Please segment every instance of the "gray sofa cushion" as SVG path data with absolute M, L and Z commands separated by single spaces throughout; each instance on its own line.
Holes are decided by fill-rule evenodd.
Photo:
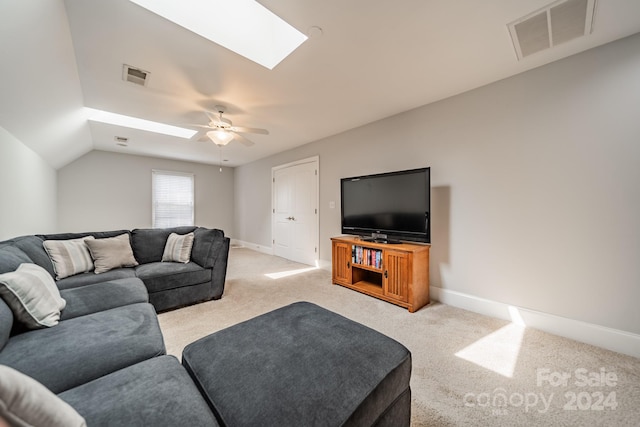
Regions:
M 13 313 L 7 304 L 0 298 L 0 351 L 2 350 L 9 339 L 10 335 L 13 325 Z
M 44 240 L 61 240 L 76 239 L 88 236 L 92 236 L 97 239 L 114 237 L 125 233 L 129 234 L 129 230 L 111 230 L 113 231 L 91 232 L 67 233 L 45 234 L 40 234 L 36 236 Z
M 16 247 L 20 249 L 30 258 L 32 262 L 46 269 L 54 278 L 55 276 L 53 265 L 43 246 L 43 239 L 34 235 L 30 236 L 26 236 L 14 238 L 6 242 L 11 242 Z
M 135 258 L 141 264 L 161 261 L 167 239 L 172 232 L 178 234 L 186 234 L 194 231 L 197 227 L 189 226 L 179 227 L 157 229 L 135 229 L 131 231 L 131 242 Z
M 142 302 L 60 322 L 56 327 L 31 331 L 13 336 L 7 343 L 0 354 L 0 364 L 4 364 L 22 372 L 40 382 L 56 394 L 61 392 L 139 362 L 165 353 L 164 343 L 153 306 Z
M 61 296 L 66 300 L 67 305 L 62 312 L 61 320 L 66 320 L 77 317 L 131 304 L 148 302 L 148 295 L 146 287 L 140 279 L 134 278 L 128 278 L 104 282 L 60 291 Z
M 5 244 L 2 246 L 0 246 L 0 274 L 14 271 L 18 268 L 20 264 L 25 263 L 31 263 L 33 262 L 23 251 L 16 247 L 11 244 Z
M 104 273 L 97 274 L 93 272 L 89 272 L 68 277 L 57 281 L 56 283 L 59 289 L 69 289 L 113 280 L 131 278 L 135 278 L 135 270 L 132 268 L 121 268 L 110 270 Z
M 182 362 L 213 408 L 221 424 L 234 426 L 245 425 L 290 425 L 371 426 L 382 420 L 391 425 L 409 425 L 410 401 L 401 397 L 408 391 L 411 371 L 411 354 L 402 344 L 374 330 L 310 303 L 295 303 L 212 334 L 188 345 L 183 352 Z M 393 408 L 395 423 L 384 418 L 388 408 Z M 402 408 L 394 408 L 398 401 L 404 402 Z
M 137 277 L 143 280 L 149 292 L 150 293 L 193 285 L 211 281 L 211 270 L 203 268 L 194 262 L 190 262 L 186 264 L 166 262 L 152 262 L 135 267 Z
M 210 300 L 214 297 L 212 287 L 210 282 L 204 283 L 178 288 L 155 292 L 149 294 L 149 302 L 155 307 L 157 312 L 161 312 L 167 310 L 174 309 L 193 304 L 197 302 L 206 301 Z
M 82 415 L 90 426 L 218 426 L 215 417 L 191 380 L 176 358 L 172 356 L 161 356 L 139 363 L 62 393 L 58 396 L 68 403 Z

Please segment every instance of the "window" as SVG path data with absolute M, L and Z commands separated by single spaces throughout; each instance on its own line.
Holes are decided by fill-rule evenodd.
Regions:
M 152 224 L 153 228 L 161 228 L 194 225 L 194 175 L 187 173 L 160 171 L 153 170 L 152 173 Z

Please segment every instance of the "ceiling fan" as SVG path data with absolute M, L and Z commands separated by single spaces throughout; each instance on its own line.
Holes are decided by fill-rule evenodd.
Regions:
M 270 133 L 265 129 L 244 127 L 238 126 L 233 126 L 232 121 L 223 117 L 223 113 L 226 111 L 226 107 L 221 105 L 215 105 L 217 114 L 209 111 L 203 111 L 209 120 L 208 125 L 193 125 L 193 126 L 209 130 L 207 131 L 200 131 L 194 137 L 201 141 L 212 140 L 217 146 L 222 146 L 226 145 L 234 139 L 246 146 L 253 146 L 255 143 L 240 134 L 245 133 L 250 133 L 266 135 Z

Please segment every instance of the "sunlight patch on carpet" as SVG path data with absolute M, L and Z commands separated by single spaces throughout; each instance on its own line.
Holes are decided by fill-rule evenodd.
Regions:
M 305 268 L 285 271 L 265 274 L 265 276 L 275 280 L 276 279 L 278 279 L 295 275 L 311 271 L 318 269 L 318 267 L 307 267 L 309 268 Z
M 458 357 L 499 374 L 505 377 L 512 378 L 517 362 L 525 330 L 525 327 L 516 323 L 511 323 L 478 340 L 455 354 Z

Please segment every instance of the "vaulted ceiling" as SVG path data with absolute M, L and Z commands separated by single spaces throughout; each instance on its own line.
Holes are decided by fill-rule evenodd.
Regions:
M 160 17 L 127 0 L 1 0 L 0 5 L 0 125 L 58 169 L 91 150 L 105 150 L 218 164 L 221 151 L 211 142 L 200 142 L 88 121 L 84 106 L 180 126 L 208 123 L 202 110 L 213 110 L 218 103 L 227 106 L 227 118 L 237 125 L 269 129 L 270 135 L 248 135 L 256 144 L 250 148 L 232 141 L 222 152 L 228 166 L 237 166 L 490 83 L 636 33 L 640 31 L 640 0 L 598 0 L 591 34 L 518 60 L 507 24 L 552 3 L 548 0 L 397 0 L 263 0 L 259 2 L 298 29 L 313 36 L 271 71 Z M 123 63 L 151 72 L 147 87 L 137 86 L 122 79 Z M 127 148 L 116 145 L 115 135 L 130 138 Z M 311 27 L 319 27 L 323 30 L 311 32 Z

